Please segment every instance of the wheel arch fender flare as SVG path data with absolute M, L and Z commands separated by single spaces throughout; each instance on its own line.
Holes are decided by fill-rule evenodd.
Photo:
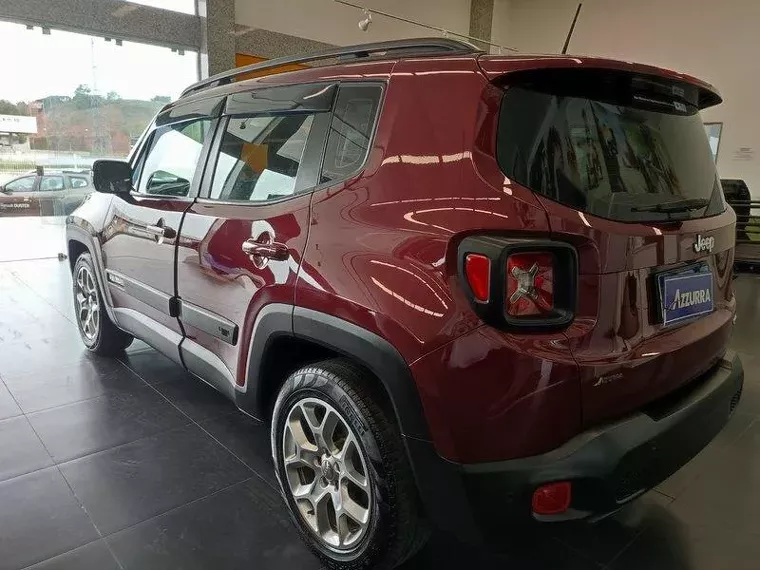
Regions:
M 263 377 L 262 368 L 267 350 L 278 337 L 286 336 L 307 341 L 347 357 L 366 368 L 380 380 L 391 404 L 401 435 L 429 441 L 430 435 L 417 389 L 408 365 L 399 352 L 384 338 L 360 326 L 335 316 L 309 309 L 283 304 L 270 304 L 261 309 L 253 328 L 247 360 L 245 392 L 238 392 L 236 397 L 238 406 L 258 417 L 262 417 L 266 409 L 264 384 L 269 380 Z
M 95 237 L 83 227 L 74 223 L 67 223 L 66 230 L 66 239 L 67 253 L 70 254 L 71 248 L 71 242 L 76 242 L 82 245 L 91 256 L 94 267 L 96 278 L 103 298 L 107 313 L 112 322 L 117 323 L 113 310 L 113 303 L 111 298 L 110 291 L 107 285 L 105 266 L 102 257 L 101 251 Z M 76 260 L 70 258 L 70 264 L 73 271 Z

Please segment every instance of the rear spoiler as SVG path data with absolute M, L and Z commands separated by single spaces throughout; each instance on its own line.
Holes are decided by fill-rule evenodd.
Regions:
M 722 99 L 717 89 L 710 84 L 694 77 L 671 70 L 652 66 L 602 58 L 542 55 L 534 56 L 496 56 L 482 55 L 477 59 L 481 69 L 491 83 L 504 85 L 524 82 L 526 78 L 544 76 L 547 80 L 553 75 L 552 71 L 559 71 L 558 75 L 567 75 L 571 69 L 584 70 L 583 73 L 589 75 L 597 74 L 600 78 L 605 75 L 629 75 L 666 85 L 675 90 L 682 89 L 694 94 L 691 103 L 701 110 L 721 103 Z

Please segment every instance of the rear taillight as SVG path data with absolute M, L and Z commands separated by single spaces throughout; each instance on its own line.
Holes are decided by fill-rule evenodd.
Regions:
M 459 244 L 458 253 L 460 278 L 476 313 L 487 323 L 502 329 L 523 332 L 565 328 L 573 321 L 576 303 L 577 275 L 577 255 L 573 246 L 561 242 L 517 240 L 487 236 L 467 237 Z
M 554 305 L 553 285 L 554 267 L 554 256 L 550 253 L 518 253 L 509 256 L 507 260 L 507 273 L 506 309 L 508 315 L 516 317 L 541 316 L 552 312 Z

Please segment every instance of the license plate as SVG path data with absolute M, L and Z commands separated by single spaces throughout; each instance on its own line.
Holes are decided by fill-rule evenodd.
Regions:
M 710 313 L 713 309 L 713 275 L 706 266 L 702 266 L 677 273 L 663 274 L 659 276 L 659 285 L 663 324 L 667 325 Z

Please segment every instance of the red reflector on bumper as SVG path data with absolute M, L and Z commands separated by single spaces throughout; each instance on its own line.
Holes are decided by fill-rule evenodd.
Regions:
M 571 500 L 571 482 L 557 482 L 544 485 L 536 489 L 533 495 L 532 502 L 532 512 L 539 515 L 554 515 L 563 513 L 568 510 Z

